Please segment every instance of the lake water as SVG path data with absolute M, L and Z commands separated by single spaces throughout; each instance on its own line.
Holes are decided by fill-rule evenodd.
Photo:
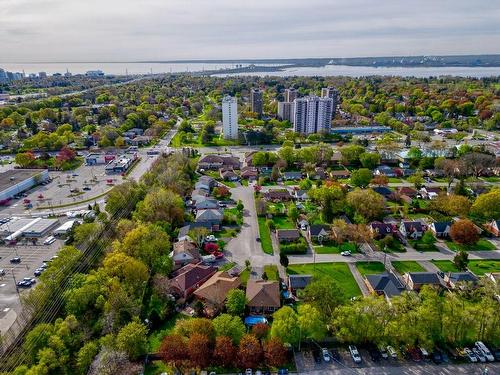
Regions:
M 322 67 L 307 67 L 291 68 L 275 72 L 259 72 L 228 74 L 221 74 L 216 76 L 230 76 L 234 75 L 249 76 L 341 76 L 357 77 L 375 75 L 388 76 L 419 77 L 442 76 L 447 75 L 465 77 L 485 77 L 500 76 L 500 67 L 376 67 L 356 66 L 329 65 Z M 230 68 L 235 68 L 234 64 L 185 63 L 135 63 L 131 62 L 103 63 L 96 62 L 94 63 L 0 63 L 0 67 L 8 71 L 31 73 L 45 72 L 49 74 L 58 73 L 63 73 L 67 70 L 74 74 L 83 73 L 89 70 L 101 70 L 107 74 L 122 75 L 126 73 L 134 74 L 163 73 L 192 72 L 207 70 L 214 70 Z M 242 63 L 243 66 L 249 65 Z

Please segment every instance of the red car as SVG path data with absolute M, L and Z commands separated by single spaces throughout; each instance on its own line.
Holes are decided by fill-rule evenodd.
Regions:
M 408 350 L 409 353 L 411 358 L 414 362 L 418 362 L 422 360 L 422 356 L 421 351 L 417 348 L 412 348 Z
M 212 254 L 214 255 L 216 259 L 220 259 L 224 257 L 222 256 L 224 256 L 222 252 L 217 251 Z

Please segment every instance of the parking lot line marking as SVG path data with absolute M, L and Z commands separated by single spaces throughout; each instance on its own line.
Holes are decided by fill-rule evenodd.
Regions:
M 4 284 L 0 284 L 0 287 L 5 287 L 6 286 L 5 282 Z

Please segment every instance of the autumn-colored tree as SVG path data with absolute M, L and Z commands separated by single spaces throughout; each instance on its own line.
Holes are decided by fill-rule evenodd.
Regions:
M 257 338 L 251 334 L 246 334 L 241 340 L 239 345 L 238 354 L 238 358 L 240 363 L 243 368 L 254 368 L 258 366 L 262 361 L 263 353 L 261 345 Z
M 461 195 L 449 194 L 440 194 L 436 199 L 431 202 L 430 208 L 449 216 L 460 216 L 462 217 L 468 215 L 470 210 L 471 204 L 467 197 Z
M 236 361 L 237 349 L 233 344 L 231 338 L 224 336 L 218 336 L 216 340 L 214 352 L 214 357 L 217 364 L 223 367 L 229 367 L 233 365 Z
M 267 365 L 273 367 L 278 367 L 286 363 L 287 357 L 287 353 L 286 349 L 283 344 L 282 341 L 277 338 L 272 338 L 264 344 L 264 352 L 265 360 Z
M 476 243 L 479 239 L 479 233 L 476 227 L 470 220 L 467 219 L 457 220 L 457 221 L 453 223 L 450 229 L 450 236 L 454 242 L 461 244 L 472 244 Z
M 252 327 L 251 333 L 256 336 L 259 340 L 261 340 L 267 337 L 268 333 L 270 328 L 268 324 L 262 323 L 258 323 Z
M 189 338 L 193 335 L 201 332 L 208 337 L 208 338 L 212 343 L 215 337 L 215 331 L 211 320 L 204 318 L 193 318 L 195 319 L 181 320 L 178 321 L 175 327 L 175 333 Z
M 224 186 L 219 186 L 215 188 L 214 189 L 214 196 L 221 199 L 230 197 L 231 194 L 228 188 Z
M 210 342 L 209 338 L 205 335 L 201 333 L 193 333 L 189 339 L 187 346 L 189 357 L 193 365 L 200 368 L 206 368 L 210 364 L 210 360 L 212 355 L 212 351 Z
M 171 365 L 178 367 L 184 366 L 188 357 L 188 349 L 183 337 L 176 334 L 165 336 L 160 346 L 159 352 L 161 357 L 166 364 Z
M 389 181 L 388 177 L 385 175 L 375 175 L 370 182 L 373 185 L 384 186 L 388 185 Z

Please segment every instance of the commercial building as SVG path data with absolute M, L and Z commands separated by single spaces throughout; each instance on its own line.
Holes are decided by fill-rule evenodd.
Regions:
M 351 134 L 355 135 L 384 133 L 393 131 L 390 127 L 384 126 L 363 126 L 361 127 L 355 126 L 351 127 L 336 127 L 331 129 L 331 133 L 342 134 Z
M 79 224 L 79 221 L 75 220 L 71 220 L 66 222 L 54 230 L 53 234 L 56 236 L 63 236 L 67 234 L 75 225 Z
M 21 237 L 32 238 L 39 238 L 45 235 L 59 223 L 58 219 L 34 218 L 24 218 L 14 217 L 7 223 L 0 226 L 0 237 L 7 241 L 14 241 Z
M 250 97 L 251 107 L 251 111 L 258 114 L 259 116 L 262 115 L 263 111 L 263 94 L 262 90 L 258 89 L 253 89 L 252 88 Z
M 278 118 L 283 121 L 290 121 L 292 124 L 294 120 L 294 110 L 295 104 L 292 102 L 278 102 Z
M 295 99 L 294 104 L 294 131 L 305 135 L 317 133 L 323 133 L 330 132 L 333 113 L 333 99 L 327 97 L 325 98 L 320 98 L 316 96 L 309 96 L 307 97 Z
M 44 181 L 48 180 L 49 176 L 48 170 L 26 169 L 14 169 L 1 173 L 0 174 L 0 205 L 5 204 L 16 195 L 28 190 Z
M 133 159 L 124 156 L 120 156 L 119 158 L 112 160 L 106 165 L 105 169 L 105 173 L 108 174 L 112 174 L 123 173 L 127 171 L 133 163 Z
M 237 103 L 237 99 L 233 97 L 229 96 L 225 96 L 222 101 L 222 106 L 223 128 L 223 133 L 224 139 L 238 139 L 238 120 Z
M 106 154 L 90 153 L 92 154 L 88 154 L 85 158 L 85 162 L 86 166 L 107 164 L 116 158 L 116 155 L 112 154 Z

